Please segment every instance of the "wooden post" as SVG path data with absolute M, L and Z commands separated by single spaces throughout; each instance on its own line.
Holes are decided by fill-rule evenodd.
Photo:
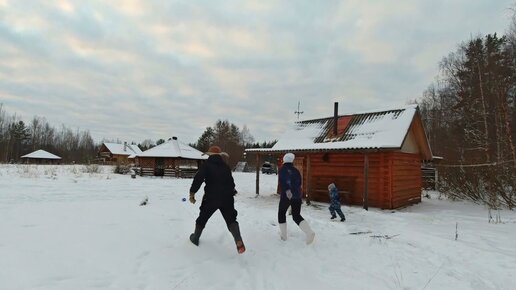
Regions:
M 389 183 L 390 201 L 390 209 L 393 209 L 393 190 L 394 192 L 393 180 L 394 164 L 393 159 L 390 159 L 389 162 Z
M 437 167 L 434 166 L 434 190 L 438 190 L 438 171 Z
M 307 160 L 306 169 L 307 167 L 306 176 L 306 180 L 305 178 L 306 184 L 306 204 L 309 205 L 311 204 L 310 195 L 310 188 L 311 170 L 311 158 L 309 153 L 307 156 Z
M 256 155 L 256 194 L 258 197 L 259 193 L 259 188 L 260 170 L 260 155 L 258 152 Z
M 366 152 L 364 155 L 364 184 L 363 203 L 363 208 L 366 210 L 368 210 L 368 169 L 369 165 L 368 156 Z

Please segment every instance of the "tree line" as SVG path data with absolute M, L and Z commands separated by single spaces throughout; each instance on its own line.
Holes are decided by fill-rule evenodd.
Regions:
M 437 165 L 440 175 L 440 191 L 453 198 L 466 199 L 485 204 L 491 209 L 498 209 L 502 207 L 514 208 L 516 204 L 516 152 L 515 148 L 516 140 L 516 22 L 513 22 L 506 35 L 491 34 L 475 37 L 460 44 L 457 50 L 442 59 L 437 80 L 429 86 L 418 103 L 426 131 L 434 156 L 440 156 L 444 159 Z
M 95 143 L 88 130 L 73 130 L 63 125 L 59 128 L 55 128 L 48 123 L 45 118 L 36 116 L 31 119 L 28 123 L 24 122 L 18 114 L 11 115 L 4 109 L 3 104 L 0 104 L 0 162 L 13 163 L 19 162 L 21 156 L 40 149 L 44 150 L 61 157 L 63 163 L 87 163 L 94 158 L 99 147 Z
M 189 144 L 193 147 L 203 152 L 207 151 L 211 145 L 217 145 L 221 147 L 222 151 L 228 153 L 229 157 L 228 164 L 233 167 L 244 158 L 245 149 L 250 148 L 271 148 L 276 142 L 276 140 L 272 141 L 256 142 L 254 138 L 245 124 L 242 129 L 227 120 L 219 120 L 211 127 L 207 127 L 201 135 L 195 144 Z
M 62 163 L 90 163 L 96 160 L 100 146 L 103 142 L 124 143 L 118 139 L 114 140 L 103 139 L 100 143 L 95 143 L 88 130 L 73 130 L 63 125 L 59 128 L 52 127 L 43 117 L 35 116 L 26 124 L 19 115 L 8 113 L 0 102 L 0 162 L 11 163 L 19 163 L 22 155 L 41 149 L 62 157 Z M 216 144 L 229 154 L 229 165 L 233 166 L 242 159 L 245 148 L 272 147 L 276 141 L 268 142 L 256 142 L 245 124 L 242 129 L 227 120 L 219 120 L 211 127 L 207 127 L 196 143 L 190 145 L 205 153 L 211 145 Z M 147 138 L 137 145 L 144 151 L 165 142 L 165 139 L 159 139 L 155 142 Z

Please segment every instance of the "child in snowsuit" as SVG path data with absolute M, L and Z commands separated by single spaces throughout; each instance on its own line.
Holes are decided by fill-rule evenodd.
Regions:
M 335 184 L 331 183 L 328 187 L 329 194 L 330 198 L 330 203 L 329 210 L 331 214 L 331 219 L 335 219 L 336 217 L 336 212 L 340 217 L 342 222 L 345 221 L 345 217 L 341 209 L 340 198 L 338 190 Z

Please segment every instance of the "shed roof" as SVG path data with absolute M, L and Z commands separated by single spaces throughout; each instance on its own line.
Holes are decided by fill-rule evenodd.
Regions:
M 20 157 L 22 158 L 43 159 L 61 159 L 61 157 L 40 149 L 31 153 L 30 153 Z
M 136 145 L 132 144 L 109 143 L 108 143 L 103 143 L 106 147 L 112 154 L 119 155 L 127 155 L 138 154 L 142 153 L 141 149 Z M 127 150 L 124 150 L 124 146 L 128 146 L 125 149 Z
M 406 137 L 411 129 L 417 129 L 416 139 L 421 150 L 423 159 L 431 159 L 432 154 L 418 113 L 417 105 L 411 105 L 400 108 L 370 111 L 346 115 L 339 115 L 337 119 L 337 125 L 345 128 L 338 128 L 338 132 L 334 135 L 335 118 L 331 117 L 297 122 L 287 130 L 272 148 L 261 148 L 247 149 L 246 152 L 268 152 L 307 151 L 352 150 L 391 149 L 401 149 Z
M 147 150 L 142 153 L 138 154 L 137 153 L 137 157 L 164 157 L 179 158 L 190 159 L 203 160 L 208 158 L 208 156 L 202 152 L 180 141 L 174 136 L 164 143 Z

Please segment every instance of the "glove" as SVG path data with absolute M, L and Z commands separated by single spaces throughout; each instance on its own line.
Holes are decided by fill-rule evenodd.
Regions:
M 286 191 L 286 195 L 289 200 L 292 198 L 292 193 L 290 189 Z
M 192 204 L 195 204 L 196 202 L 196 198 L 195 200 L 194 194 L 190 193 L 189 200 Z

